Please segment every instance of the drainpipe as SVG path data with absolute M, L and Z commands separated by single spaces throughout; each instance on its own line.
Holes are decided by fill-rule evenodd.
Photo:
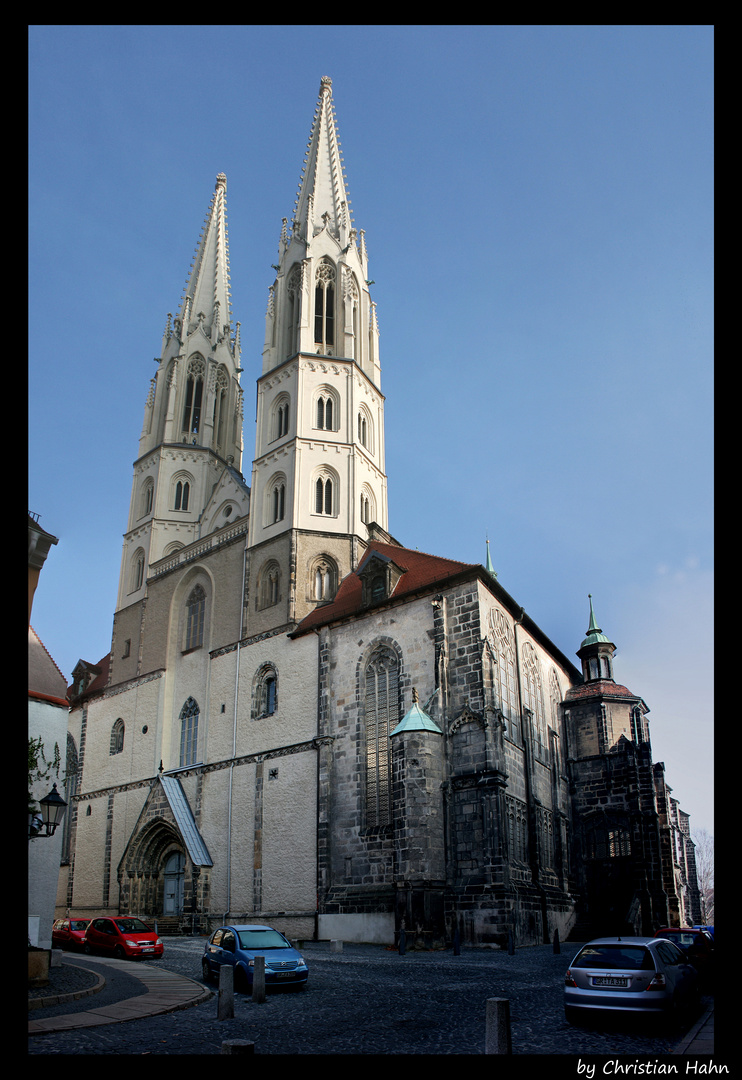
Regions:
M 238 712 L 238 700 L 239 678 L 243 624 L 244 604 L 249 532 L 246 536 L 243 558 L 242 587 L 240 597 L 240 621 L 238 631 L 234 695 L 232 759 L 229 772 L 228 800 L 227 843 L 227 877 L 226 888 L 227 910 L 224 916 L 225 923 L 231 907 L 231 874 L 232 808 L 234 760 L 236 756 L 236 747 Z

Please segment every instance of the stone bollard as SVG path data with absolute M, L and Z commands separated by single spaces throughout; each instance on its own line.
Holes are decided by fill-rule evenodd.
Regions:
M 231 1054 L 254 1055 L 254 1043 L 244 1040 L 230 1040 L 222 1042 L 221 1046 L 220 1055 Z
M 219 1021 L 234 1018 L 234 970 L 229 964 L 222 964 L 219 969 L 218 1013 L 217 1017 Z
M 339 953 L 343 951 L 343 940 L 331 940 L 330 945 L 330 949 L 331 953 Z
M 497 998 L 486 999 L 486 1029 L 485 1054 L 512 1054 L 510 1024 L 509 999 Z
M 265 957 L 262 955 L 256 955 L 254 961 L 253 972 L 252 995 L 252 1001 L 256 1003 L 264 1003 L 266 999 L 265 964 Z
M 554 931 L 553 946 L 553 954 L 561 954 L 560 944 L 558 929 Z

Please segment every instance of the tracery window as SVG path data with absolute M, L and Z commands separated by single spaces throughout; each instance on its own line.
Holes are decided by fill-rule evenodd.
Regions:
M 216 448 L 223 449 L 224 445 L 224 436 L 226 421 L 229 382 L 227 374 L 224 368 L 220 368 L 216 380 L 213 416 L 213 429 Z
M 198 728 L 200 709 L 195 699 L 189 697 L 184 704 L 180 713 L 181 736 L 180 741 L 180 755 L 179 762 L 181 768 L 197 763 Z
M 530 642 L 526 642 L 523 647 L 523 686 L 524 706 L 530 711 L 532 718 L 532 735 L 540 753 L 544 755 L 547 744 L 543 693 L 541 679 L 540 666 L 537 654 Z
M 279 565 L 275 560 L 271 560 L 261 568 L 259 575 L 257 605 L 259 611 L 275 605 L 279 602 L 281 578 Z
M 511 628 L 503 612 L 497 609 L 490 613 L 490 625 L 493 632 L 497 657 L 497 689 L 500 707 L 506 722 L 506 734 L 516 742 L 520 737 L 519 723 L 519 714 L 517 702 L 515 658 Z
M 324 430 L 335 430 L 333 423 L 333 402 L 332 395 L 320 395 L 317 400 L 316 409 L 316 428 Z
M 190 442 L 192 436 L 197 435 L 200 429 L 203 398 L 203 389 L 205 370 L 205 362 L 198 357 L 190 361 L 187 372 L 182 424 L 182 437 Z
M 323 554 L 311 564 L 309 577 L 312 593 L 312 598 L 316 601 L 327 601 L 332 599 L 335 595 L 337 579 L 337 567 L 333 560 Z
M 324 260 L 318 265 L 315 277 L 315 328 L 314 337 L 315 345 L 319 346 L 318 352 L 331 355 L 334 345 L 335 299 L 335 270 L 330 260 Z
M 206 597 L 205 591 L 200 585 L 196 585 L 189 595 L 186 604 L 186 622 L 185 651 L 203 646 Z
M 144 551 L 140 548 L 135 552 L 132 560 L 131 573 L 131 591 L 134 592 L 140 589 L 144 583 L 145 563 L 145 558 Z
M 289 401 L 288 396 L 283 396 L 274 404 L 273 421 L 273 439 L 281 438 L 288 433 L 289 421 Z
M 400 720 L 400 668 L 398 658 L 391 648 L 383 646 L 374 653 L 364 669 L 364 687 L 366 763 L 366 824 L 370 827 L 378 827 L 392 823 L 391 779 L 391 752 L 390 735 Z

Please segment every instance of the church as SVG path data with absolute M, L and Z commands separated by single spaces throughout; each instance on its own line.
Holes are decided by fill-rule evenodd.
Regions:
M 700 921 L 700 905 L 690 829 L 651 751 L 647 704 L 613 677 L 614 646 L 586 597 L 586 634 L 572 662 L 498 582 L 488 555 L 480 566 L 405 547 L 390 532 L 378 326 L 364 232 L 353 225 L 329 77 L 321 82 L 292 219 L 283 219 L 275 277 L 268 294 L 262 368 L 257 379 L 255 447 L 250 476 L 244 475 L 241 333 L 231 309 L 225 175 L 219 173 L 178 312 L 167 316 L 157 368 L 147 394 L 131 492 L 110 650 L 98 664 L 80 660 L 73 673 L 67 750 L 66 817 L 56 914 L 137 913 L 166 932 L 205 933 L 222 921 L 272 923 L 291 937 L 394 944 L 403 929 L 409 946 L 532 944 L 617 931 L 652 933 L 660 926 Z

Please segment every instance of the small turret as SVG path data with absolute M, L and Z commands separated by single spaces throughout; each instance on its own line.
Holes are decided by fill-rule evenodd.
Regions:
M 590 617 L 588 629 L 577 655 L 582 662 L 583 676 L 586 682 L 598 679 L 608 679 L 613 680 L 613 656 L 617 648 L 602 631 L 598 625 L 594 613 L 591 594 L 589 594 Z

